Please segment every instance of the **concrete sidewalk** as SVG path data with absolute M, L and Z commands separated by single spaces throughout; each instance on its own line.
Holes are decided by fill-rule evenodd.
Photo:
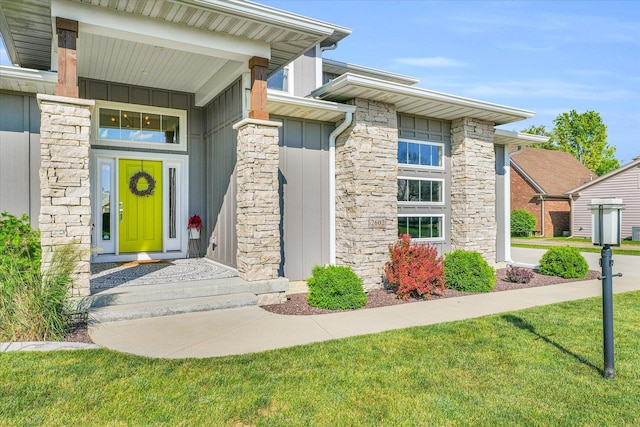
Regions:
M 169 358 L 206 357 L 242 354 L 391 330 L 460 320 L 601 295 L 601 281 L 593 280 L 558 285 L 452 298 L 340 313 L 308 316 L 289 316 L 274 314 L 257 307 L 183 314 L 170 316 L 117 322 L 90 328 L 90 334 L 96 344 L 116 350 L 145 356 Z M 614 279 L 614 289 L 616 293 L 640 290 L 640 276 L 635 265 L 640 260 L 637 256 L 614 256 L 614 272 L 623 272 L 624 277 Z M 513 248 L 513 259 L 522 262 L 536 263 L 545 250 Z M 591 268 L 598 270 L 599 254 L 585 254 Z

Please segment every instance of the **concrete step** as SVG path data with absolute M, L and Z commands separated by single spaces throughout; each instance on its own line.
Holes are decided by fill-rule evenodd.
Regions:
M 95 325 L 110 322 L 163 316 L 183 313 L 216 310 L 249 306 L 258 304 L 258 298 L 255 294 L 249 293 L 238 293 L 234 294 L 193 297 L 179 299 L 161 300 L 112 305 L 89 309 L 89 325 Z
M 91 296 L 83 298 L 79 303 L 81 308 L 88 310 L 101 307 L 146 303 L 154 301 L 168 301 L 172 300 L 244 293 L 261 294 L 268 293 L 283 292 L 288 289 L 288 281 L 284 279 L 277 279 L 254 282 L 247 282 L 237 277 L 231 278 L 215 279 L 135 286 L 121 286 L 106 290 Z

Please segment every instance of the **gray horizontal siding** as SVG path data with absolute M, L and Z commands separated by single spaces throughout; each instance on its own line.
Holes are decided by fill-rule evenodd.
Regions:
M 622 212 L 622 237 L 627 238 L 631 236 L 633 226 L 640 226 L 640 167 L 634 167 L 627 170 L 593 185 L 580 192 L 580 196 L 574 200 L 573 212 L 574 218 L 574 228 L 572 235 L 582 237 L 591 237 L 591 212 L 589 208 L 592 199 L 597 198 L 621 198 L 626 207 Z
M 39 179 L 40 157 L 40 113 L 35 96 L 21 93 L 0 92 L 0 212 L 6 211 L 17 216 L 29 215 L 32 227 L 37 227 L 40 207 L 40 183 Z

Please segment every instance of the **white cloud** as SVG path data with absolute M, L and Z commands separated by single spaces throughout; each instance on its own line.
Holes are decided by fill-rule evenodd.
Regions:
M 399 58 L 395 60 L 395 62 L 407 65 L 415 66 L 432 68 L 451 67 L 462 67 L 466 65 L 466 64 L 460 61 L 455 60 L 455 59 L 438 56 L 436 57 L 406 58 Z

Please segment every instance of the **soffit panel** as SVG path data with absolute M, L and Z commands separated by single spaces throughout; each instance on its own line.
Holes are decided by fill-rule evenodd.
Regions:
M 78 38 L 78 76 L 98 80 L 103 80 L 136 85 L 169 89 L 194 93 L 228 62 L 223 59 L 150 45 L 85 33 Z
M 48 0 L 1 0 L 0 5 L 0 26 L 11 60 L 26 68 L 49 70 L 51 61 L 51 39 L 52 35 L 50 9 Z

